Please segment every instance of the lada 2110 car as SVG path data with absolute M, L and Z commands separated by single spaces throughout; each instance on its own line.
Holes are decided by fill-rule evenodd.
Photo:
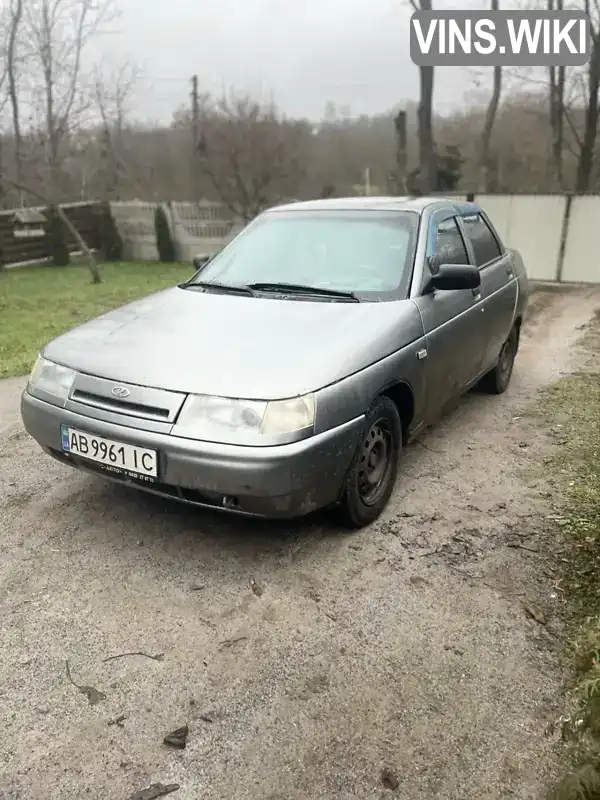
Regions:
M 22 415 L 26 429 L 48 453 L 67 464 L 193 504 L 273 518 L 295 517 L 326 506 L 337 506 L 350 526 L 361 527 L 377 518 L 393 493 L 402 446 L 437 418 L 447 404 L 476 384 L 499 394 L 509 385 L 528 296 L 528 282 L 521 255 L 505 246 L 484 211 L 477 204 L 432 198 L 360 198 L 293 203 L 263 212 L 184 283 L 109 312 L 62 335 L 42 348 L 22 397 Z

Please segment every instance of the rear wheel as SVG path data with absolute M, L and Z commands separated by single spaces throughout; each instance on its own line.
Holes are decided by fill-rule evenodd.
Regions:
M 518 331 L 516 327 L 513 327 L 502 349 L 496 366 L 481 379 L 480 383 L 480 387 L 483 391 L 494 394 L 500 394 L 506 391 L 508 387 L 513 373 L 514 363 L 518 347 Z
M 395 485 L 399 457 L 402 447 L 402 433 L 400 416 L 394 403 L 387 396 L 381 396 L 374 401 L 366 415 L 363 433 L 347 475 L 339 507 L 343 523 L 351 528 L 360 528 L 372 522 L 381 514 L 387 503 Z

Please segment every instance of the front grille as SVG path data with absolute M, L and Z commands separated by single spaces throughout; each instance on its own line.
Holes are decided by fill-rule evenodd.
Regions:
M 122 424 L 143 427 L 142 420 L 161 425 L 169 425 L 174 423 L 186 397 L 185 393 L 121 382 L 79 373 L 76 377 L 66 407 L 67 409 L 81 414 L 94 416 L 92 408 L 98 412 L 98 416 L 102 419 L 102 413 L 126 416 L 130 419 Z M 133 419 L 141 421 L 135 424 Z
M 102 396 L 86 391 L 75 389 L 71 396 L 71 400 L 100 409 L 113 411 L 117 413 L 125 414 L 147 418 L 154 418 L 168 421 L 170 414 L 169 409 L 149 406 L 137 403 L 126 402 L 116 399 Z

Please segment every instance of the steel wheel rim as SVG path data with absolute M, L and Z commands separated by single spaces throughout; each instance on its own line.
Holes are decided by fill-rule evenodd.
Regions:
M 387 421 L 382 418 L 373 423 L 363 440 L 358 460 L 357 479 L 357 489 L 362 502 L 368 506 L 373 506 L 378 502 L 385 491 L 393 463 L 394 444 L 391 429 Z

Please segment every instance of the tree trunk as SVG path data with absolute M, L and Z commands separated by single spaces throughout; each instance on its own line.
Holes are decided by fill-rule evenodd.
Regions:
M 99 268 L 91 249 L 87 245 L 74 224 L 70 220 L 60 205 L 56 205 L 56 209 L 57 213 L 63 223 L 74 237 L 80 249 L 86 256 L 88 260 L 88 268 L 90 272 L 92 280 L 92 284 L 100 284 L 102 280 Z
M 427 194 L 437 189 L 437 175 L 435 145 L 433 131 L 433 100 L 434 68 L 430 66 L 419 67 L 420 89 L 419 105 L 417 114 L 418 125 L 419 158 L 418 179 L 419 187 L 422 194 Z M 432 11 L 432 0 L 409 0 L 415 11 Z
M 549 71 L 549 118 L 551 137 L 552 166 L 555 180 L 557 187 L 562 190 L 564 188 L 563 165 L 564 119 L 565 66 L 550 66 Z M 547 0 L 547 11 L 563 11 L 563 0 Z
M 419 161 L 421 192 L 427 194 L 437 189 L 437 183 L 435 149 L 433 130 L 433 92 L 434 68 L 429 66 L 420 67 L 420 99 L 418 111 Z
M 0 133 L 0 208 L 6 208 L 5 197 L 5 188 L 2 184 L 2 177 L 4 169 L 4 137 Z
M 22 179 L 23 156 L 22 137 L 20 122 L 20 112 L 16 70 L 16 47 L 18 31 L 21 22 L 23 11 L 23 0 L 16 0 L 16 5 L 13 11 L 7 48 L 7 71 L 9 95 L 11 105 L 14 141 L 15 174 L 17 183 L 21 183 Z
M 585 111 L 584 131 L 578 164 L 575 191 L 582 193 L 589 191 L 594 159 L 594 153 L 598 124 L 598 94 L 600 87 L 600 31 L 594 35 L 590 60 L 588 70 L 588 99 Z
M 491 175 L 490 152 L 491 139 L 499 105 L 502 87 L 502 66 L 495 66 L 493 70 L 493 85 L 492 94 L 486 110 L 482 132 L 480 159 L 480 181 L 479 192 L 487 192 L 491 191 Z M 499 11 L 499 0 L 491 0 L 490 6 L 492 11 Z
M 407 136 L 406 115 L 406 111 L 399 111 L 394 121 L 395 126 L 396 144 L 396 190 L 398 194 L 407 195 Z
M 565 80 L 565 66 L 549 67 L 549 116 L 551 135 L 552 140 L 551 145 L 553 174 L 558 188 L 562 189 L 564 184 L 563 173 L 563 151 L 564 129 L 564 102 Z
M 502 66 L 495 66 L 493 72 L 493 89 L 491 98 L 486 110 L 482 132 L 480 163 L 480 181 L 479 192 L 489 192 L 492 190 L 491 181 L 491 165 L 490 152 L 491 140 L 500 100 L 502 85 Z

